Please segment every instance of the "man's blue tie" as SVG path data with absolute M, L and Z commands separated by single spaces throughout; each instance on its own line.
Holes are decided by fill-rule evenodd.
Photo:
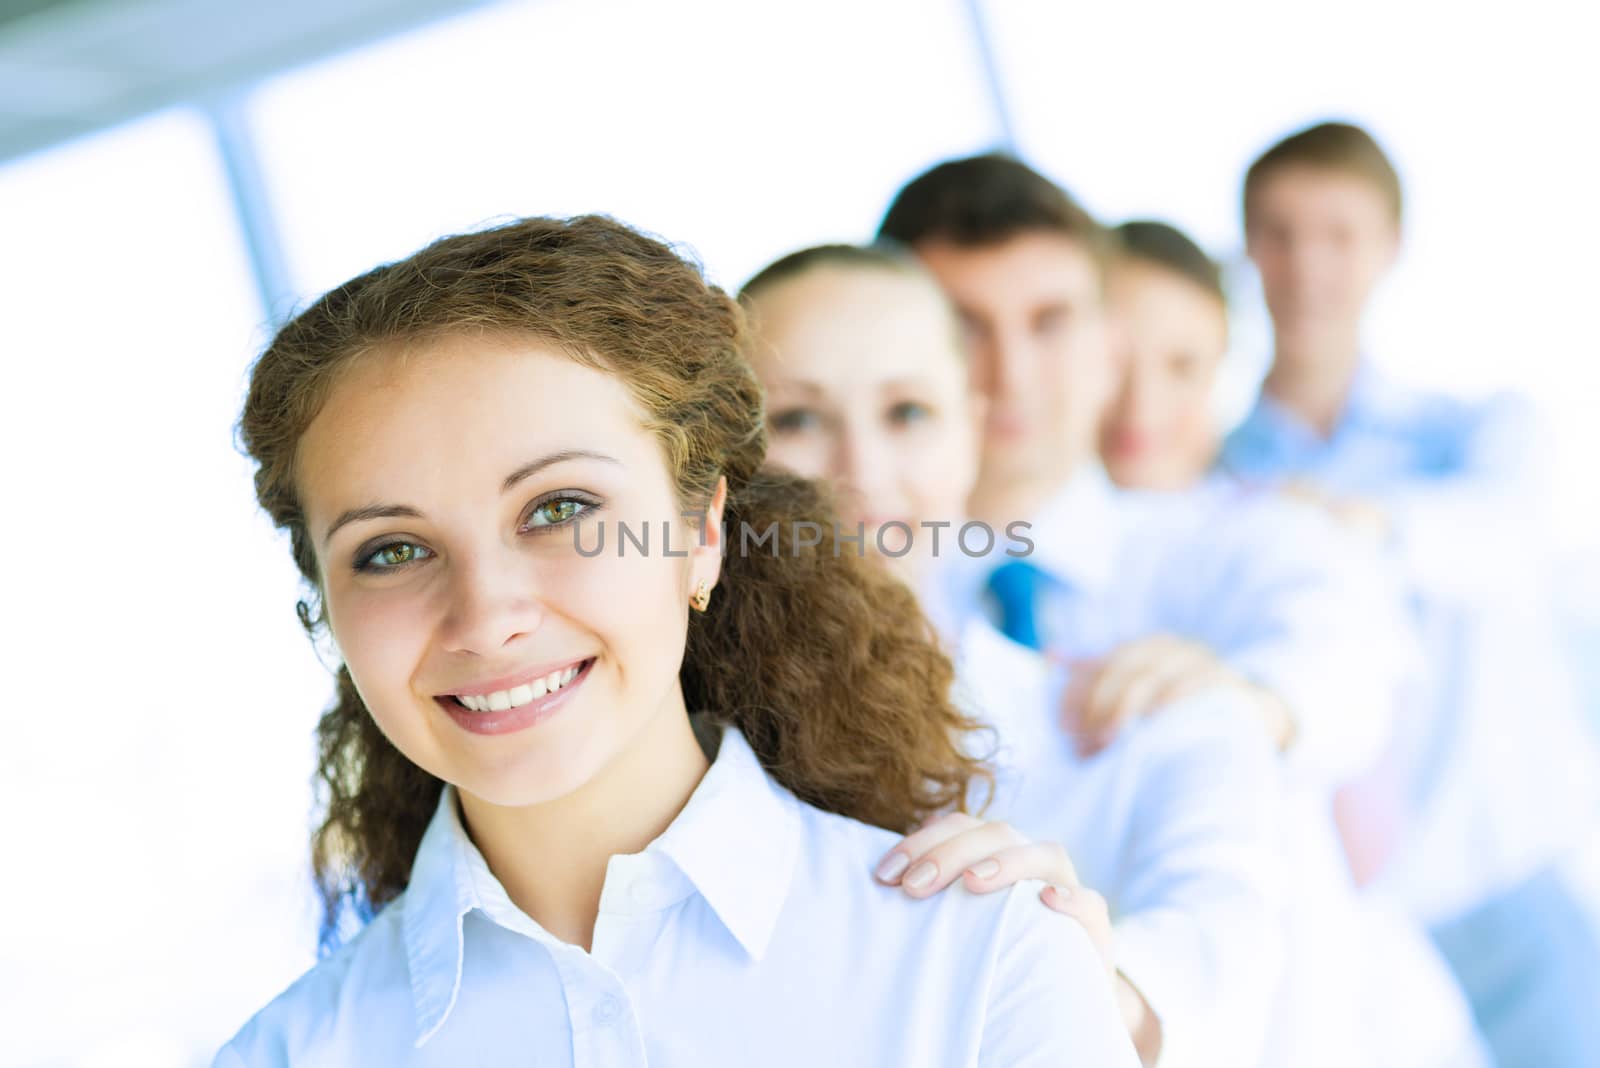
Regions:
M 1029 648 L 1037 650 L 1043 646 L 1038 630 L 1038 603 L 1040 592 L 1048 579 L 1042 571 L 1030 563 L 1020 560 L 1010 560 L 994 569 L 988 577 L 987 586 L 995 598 L 1000 614 L 1000 630 L 1010 639 Z

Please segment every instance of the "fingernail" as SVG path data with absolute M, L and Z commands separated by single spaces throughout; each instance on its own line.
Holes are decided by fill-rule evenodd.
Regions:
M 982 861 L 968 869 L 970 874 L 980 879 L 988 879 L 993 877 L 999 872 L 1000 868 L 999 862 L 991 858 Z
M 932 883 L 936 875 L 937 870 L 935 864 L 925 861 L 918 864 L 909 871 L 902 880 L 901 886 L 911 889 L 920 889 Z
M 906 868 L 909 863 L 909 858 L 903 853 L 896 851 L 887 855 L 880 863 L 876 870 L 876 877 L 881 881 L 888 883 L 894 882 Z
M 1054 884 L 1052 884 L 1047 888 L 1052 891 L 1056 899 L 1064 903 L 1070 899 L 1071 895 L 1070 889 Z

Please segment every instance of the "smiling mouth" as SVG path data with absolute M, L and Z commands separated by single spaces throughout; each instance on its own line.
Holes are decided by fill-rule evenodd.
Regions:
M 593 658 L 588 658 L 562 669 L 553 670 L 546 675 L 509 689 L 474 695 L 445 695 L 441 699 L 460 710 L 470 713 L 504 712 L 520 708 L 561 692 L 581 676 L 594 663 Z

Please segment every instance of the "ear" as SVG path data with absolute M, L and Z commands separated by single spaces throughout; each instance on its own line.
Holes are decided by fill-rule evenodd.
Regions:
M 691 556 L 688 578 L 689 591 L 693 591 L 702 580 L 710 588 L 714 588 L 719 580 L 724 548 L 725 533 L 723 527 L 727 490 L 726 477 L 720 477 L 703 514 L 696 517 L 699 527 Z

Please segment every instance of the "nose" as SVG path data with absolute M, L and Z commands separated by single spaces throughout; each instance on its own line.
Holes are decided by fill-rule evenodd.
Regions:
M 1124 367 L 1121 387 L 1117 394 L 1115 404 L 1121 421 L 1128 430 L 1149 430 L 1158 418 L 1157 404 L 1158 396 L 1151 375 L 1135 360 Z
M 883 504 L 883 495 L 892 475 L 890 451 L 880 435 L 858 429 L 848 429 L 839 436 L 835 466 L 837 476 L 836 481 L 845 507 L 857 515 L 879 510 Z
M 1287 280 L 1297 294 L 1317 287 L 1326 269 L 1326 251 L 1313 240 L 1297 239 L 1289 243 L 1285 260 L 1287 267 Z
M 493 658 L 509 646 L 537 630 L 545 615 L 543 603 L 536 594 L 534 578 L 526 561 L 509 546 L 469 557 L 456 557 L 449 573 L 446 610 L 440 628 L 441 643 L 449 652 Z
M 994 398 L 1018 398 L 1037 386 L 1033 373 L 1034 362 L 1031 358 L 1030 342 L 1015 330 L 996 334 L 989 344 L 986 362 L 986 392 Z

